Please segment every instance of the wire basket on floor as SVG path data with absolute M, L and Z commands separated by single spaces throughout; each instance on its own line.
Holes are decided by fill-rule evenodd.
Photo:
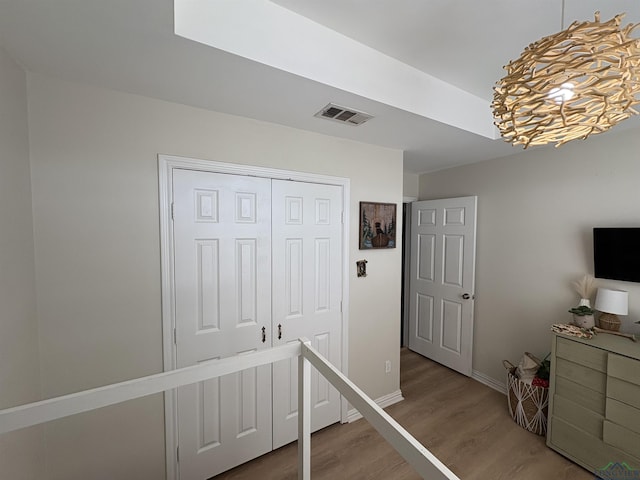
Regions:
M 523 428 L 538 435 L 546 435 L 547 425 L 547 417 L 549 398 L 548 388 L 540 386 L 531 385 L 521 381 L 515 374 L 516 367 L 504 359 L 503 364 L 507 370 L 507 394 L 509 411 L 515 422 Z

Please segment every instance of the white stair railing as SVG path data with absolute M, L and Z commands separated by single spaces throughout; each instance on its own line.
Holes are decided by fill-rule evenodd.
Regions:
M 362 415 L 424 479 L 435 480 L 459 480 L 457 476 L 452 472 L 425 447 L 352 382 L 331 364 L 304 339 L 301 339 L 302 347 L 300 362 L 310 362 Z M 299 411 L 311 411 L 311 405 L 307 402 Z M 299 441 L 306 432 L 299 431 Z M 302 394 L 299 398 L 304 397 L 306 401 L 309 396 Z M 308 480 L 309 478 L 298 475 L 300 479 Z M 308 388 L 306 383 L 303 388 Z
M 460 480 L 450 470 L 362 391 L 315 350 L 307 339 L 300 339 L 299 343 L 276 347 L 240 356 L 230 357 L 97 388 L 5 409 L 0 411 L 0 434 L 6 433 L 50 421 L 176 388 L 286 359 L 299 358 L 298 425 L 298 448 L 299 480 L 309 480 L 311 468 L 311 364 L 315 367 L 376 429 L 425 480 Z

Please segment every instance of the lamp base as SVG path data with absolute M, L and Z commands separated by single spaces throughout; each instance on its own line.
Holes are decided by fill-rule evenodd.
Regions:
M 600 316 L 598 321 L 600 328 L 607 330 L 614 331 L 619 331 L 621 325 L 621 321 L 619 319 L 617 315 L 603 312 Z

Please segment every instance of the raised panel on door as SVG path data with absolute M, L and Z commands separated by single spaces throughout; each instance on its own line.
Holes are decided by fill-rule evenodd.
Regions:
M 409 317 L 409 348 L 440 363 L 467 375 L 471 375 L 472 363 L 474 279 L 475 259 L 476 197 L 457 198 L 414 202 L 412 208 L 410 271 L 409 290 L 410 294 Z
M 463 284 L 464 250 L 464 235 L 454 235 L 446 234 L 442 236 L 443 249 L 442 264 L 442 274 L 441 278 L 442 284 L 458 288 L 462 288 Z
M 418 248 L 417 269 L 418 273 L 417 276 L 421 281 L 432 282 L 435 280 L 435 235 L 431 234 L 423 234 L 418 236 Z
M 416 338 L 429 343 L 433 342 L 434 301 L 433 297 L 418 293 L 416 300 L 417 304 L 416 311 L 416 317 L 414 325 L 416 329 L 415 336 Z M 420 318 L 420 322 L 416 320 Z
M 182 367 L 229 356 L 245 354 L 271 346 L 262 341 L 262 326 L 269 337 L 271 329 L 271 203 L 270 180 L 187 170 L 175 170 L 173 180 L 174 201 L 175 299 L 177 367 Z M 271 450 L 272 442 L 271 370 L 267 365 L 178 389 L 177 399 L 180 479 L 199 480 L 208 478 Z
M 461 355 L 462 317 L 462 310 L 463 306 L 460 302 L 443 299 L 441 304 L 440 341 L 440 347 L 450 352 L 455 355 Z
M 342 298 L 342 188 L 335 186 L 275 180 L 272 185 L 273 216 L 272 231 L 273 253 L 273 321 L 274 345 L 292 342 L 303 336 L 308 338 L 317 349 L 337 367 L 341 369 L 341 341 L 342 315 L 340 310 Z M 297 439 L 297 359 L 277 363 L 273 365 L 274 449 Z M 317 430 L 340 420 L 340 395 L 325 379 L 312 368 L 312 429 Z

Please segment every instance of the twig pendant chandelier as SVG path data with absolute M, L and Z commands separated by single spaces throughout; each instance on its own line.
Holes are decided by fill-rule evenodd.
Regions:
M 639 112 L 632 108 L 640 102 L 640 40 L 629 37 L 637 24 L 630 24 L 621 29 L 620 25 L 623 13 L 604 23 L 600 23 L 600 13 L 596 12 L 594 22 L 574 22 L 565 30 L 543 38 L 528 46 L 517 60 L 512 61 L 504 68 L 508 74 L 496 83 L 492 105 L 495 123 L 505 141 L 526 148 L 531 145 L 554 143 L 558 146 L 575 139 L 583 139 L 592 134 L 602 133 L 621 121 Z

